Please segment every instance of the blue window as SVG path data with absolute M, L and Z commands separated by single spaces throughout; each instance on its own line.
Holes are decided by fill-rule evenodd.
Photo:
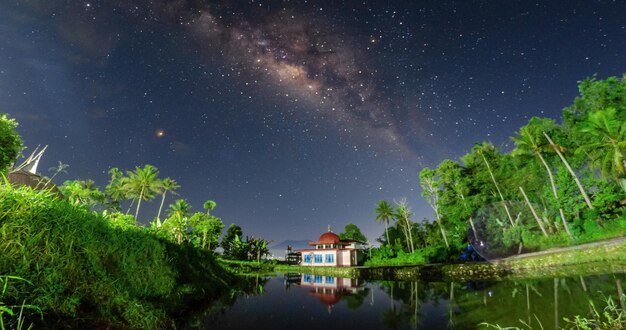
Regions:
M 305 255 L 304 256 L 304 263 L 311 263 L 311 255 L 307 254 Z
M 334 263 L 334 254 L 326 254 L 325 257 L 325 262 L 328 263 Z
M 315 275 L 314 278 L 314 283 L 324 283 L 322 282 L 323 276 L 319 275 Z
M 334 277 L 326 276 L 325 279 L 325 283 L 328 284 L 333 284 L 335 283 L 335 279 Z
M 303 281 L 307 283 L 310 283 L 311 281 L 311 275 L 307 274 L 303 274 Z
M 315 263 L 322 263 L 322 255 L 315 255 L 314 258 Z

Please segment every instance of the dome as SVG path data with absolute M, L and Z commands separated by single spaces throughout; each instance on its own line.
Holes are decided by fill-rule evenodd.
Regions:
M 323 234 L 319 237 L 318 243 L 321 244 L 335 244 L 340 243 L 341 239 L 340 240 L 339 236 L 334 233 L 329 231 Z

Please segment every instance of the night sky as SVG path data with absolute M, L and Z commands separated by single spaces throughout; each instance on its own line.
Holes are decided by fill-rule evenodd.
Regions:
M 561 111 L 577 94 L 577 81 L 594 74 L 601 78 L 626 73 L 626 1 L 618 1 L 348 1 L 126 1 L 1 0 L 0 5 L 0 110 L 16 118 L 28 152 L 38 145 L 50 145 L 39 169 L 44 174 L 59 161 L 69 164 L 68 174 L 59 175 L 57 181 L 92 178 L 103 188 L 110 166 L 129 171 L 138 165 L 151 164 L 183 186 L 178 192 L 199 211 L 206 198 L 217 200 L 215 213 L 226 223 L 241 224 L 245 235 L 259 236 L 279 242 L 286 239 L 316 239 L 330 224 L 337 233 L 348 223 L 357 223 L 372 242 L 385 228 L 375 222 L 373 212 L 378 200 L 407 197 L 417 220 L 433 215 L 420 195 L 418 171 L 425 166 L 435 166 L 445 158 L 456 159 L 469 151 L 474 142 L 488 140 L 508 151 L 511 145 L 509 137 L 533 115 L 560 119 Z M 146 221 L 156 215 L 157 199 L 142 210 L 140 217 Z

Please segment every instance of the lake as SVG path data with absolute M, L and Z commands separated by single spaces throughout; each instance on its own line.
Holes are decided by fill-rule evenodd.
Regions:
M 618 307 L 624 308 L 624 301 L 616 298 L 623 295 L 622 286 L 626 279 L 625 274 L 611 274 L 562 278 L 489 282 L 421 282 L 399 281 L 370 281 L 304 274 L 280 274 L 273 277 L 248 277 L 241 289 L 208 308 L 196 311 L 182 328 L 223 329 L 471 329 L 487 328 L 478 324 L 484 322 L 527 329 L 524 323 L 535 329 L 558 329 L 562 327 L 572 327 L 563 318 L 573 319 L 574 315 L 590 316 L 592 301 L 600 312 L 606 305 L 606 299 L 610 296 Z

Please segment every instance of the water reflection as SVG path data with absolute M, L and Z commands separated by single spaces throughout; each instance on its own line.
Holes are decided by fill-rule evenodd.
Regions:
M 611 296 L 618 307 L 624 308 L 623 291 L 624 274 L 608 274 L 598 276 L 491 282 L 439 282 L 379 281 L 367 282 L 363 280 L 304 274 L 287 274 L 276 277 L 261 279 L 250 278 L 248 291 L 239 291 L 232 301 L 216 313 L 206 313 L 204 321 L 195 323 L 196 327 L 227 329 L 262 328 L 284 328 L 315 329 L 323 328 L 394 329 L 472 329 L 487 328 L 479 325 L 484 322 L 506 326 L 525 328 L 559 329 L 572 327 L 564 319 L 579 315 L 587 316 L 591 311 L 590 300 L 601 310 L 605 304 L 604 299 Z M 259 282 L 263 289 L 258 289 Z

